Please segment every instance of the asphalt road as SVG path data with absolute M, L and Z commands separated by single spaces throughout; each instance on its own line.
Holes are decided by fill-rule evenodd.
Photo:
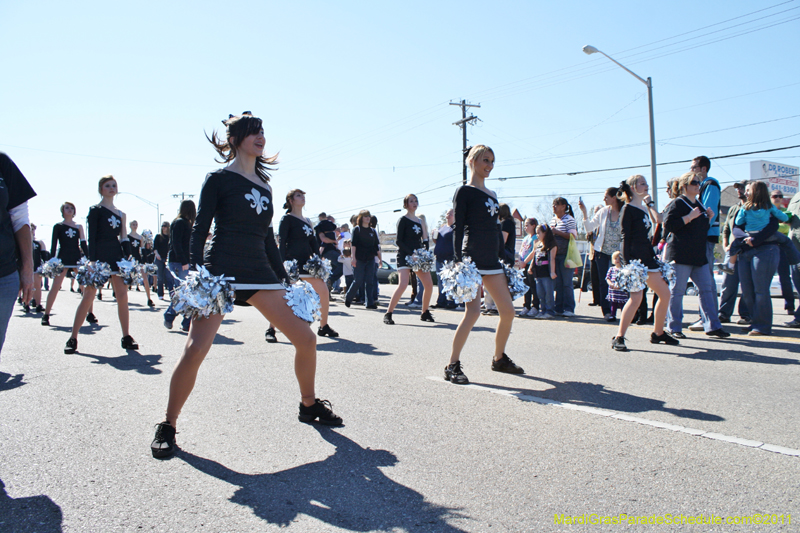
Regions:
M 598 319 L 598 309 L 579 304 L 577 318 L 548 321 L 516 319 L 507 352 L 527 373 L 521 377 L 490 372 L 495 317 L 481 317 L 461 357 L 472 386 L 456 386 L 441 380 L 459 313 L 435 310 L 436 324 L 422 323 L 416 313 L 399 308 L 390 327 L 381 322 L 388 294 L 385 285 L 379 312 L 333 303 L 330 323 L 342 337 L 319 339 L 317 390 L 346 421 L 341 429 L 322 428 L 297 422 L 298 389 L 293 374 L 293 350 L 281 333 L 279 345 L 264 343 L 265 320 L 253 308 L 237 308 L 224 322 L 179 421 L 179 454 L 166 462 L 152 459 L 149 448 L 154 426 L 163 416 L 172 368 L 186 339 L 184 333 L 162 327 L 161 312 L 148 310 L 143 293 L 131 292 L 131 331 L 141 349 L 122 351 L 115 304 L 107 299 L 94 305 L 101 325 L 83 328 L 77 355 L 62 354 L 79 296 L 62 290 L 48 328 L 16 306 L 0 366 L 0 531 L 286 531 L 290 532 L 397 531 L 651 531 L 659 526 L 629 523 L 630 516 L 686 522 L 666 527 L 671 531 L 796 531 L 800 522 L 800 441 L 797 409 L 800 387 L 800 331 L 776 327 L 774 336 L 755 339 L 742 335 L 743 327 L 726 325 L 734 336 L 718 341 L 694 332 L 677 347 L 649 345 L 649 328 L 633 326 L 627 336 L 630 353 L 615 353 L 609 347 L 616 328 Z M 689 517 L 750 517 L 771 514 L 784 525 L 689 525 Z M 587 521 L 612 516 L 623 524 L 580 525 L 583 515 Z M 686 297 L 687 322 L 696 316 L 697 298 Z M 787 321 L 780 302 L 775 300 L 777 325 Z M 575 525 L 555 522 L 561 515 L 577 517 Z

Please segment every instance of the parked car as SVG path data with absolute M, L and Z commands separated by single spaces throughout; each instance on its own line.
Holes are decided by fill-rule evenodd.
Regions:
M 395 268 L 385 261 L 382 261 L 377 272 L 378 279 L 379 283 L 383 283 L 384 284 L 389 283 L 389 278 L 392 273 L 396 272 Z

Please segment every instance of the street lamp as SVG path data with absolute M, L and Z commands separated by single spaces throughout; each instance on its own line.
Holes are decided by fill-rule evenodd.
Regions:
M 655 147 L 654 121 L 653 112 L 652 82 L 650 76 L 645 80 L 603 52 L 592 46 L 587 45 L 581 50 L 588 55 L 596 53 L 600 53 L 632 75 L 647 86 L 648 91 L 649 107 L 650 140 L 651 162 L 651 174 L 652 178 L 651 183 L 652 200 L 658 208 L 657 193 L 656 156 Z

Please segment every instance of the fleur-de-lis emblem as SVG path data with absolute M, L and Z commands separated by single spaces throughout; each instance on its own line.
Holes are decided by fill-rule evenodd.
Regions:
M 413 228 L 414 232 L 418 235 L 422 232 L 421 227 L 417 225 L 414 225 Z
M 313 234 L 313 230 L 310 226 L 306 225 L 304 225 L 303 228 L 304 231 L 307 237 Z
M 134 239 L 131 244 L 132 244 L 133 247 L 140 247 L 140 242 Z
M 493 217 L 497 212 L 499 208 L 499 204 L 492 199 L 491 198 L 484 204 L 487 206 L 489 214 Z
M 74 238 L 77 233 L 73 228 L 70 228 L 65 232 L 68 238 Z
M 261 196 L 260 192 L 255 188 L 251 189 L 251 194 L 246 194 L 244 197 L 252 202 L 250 207 L 255 208 L 257 214 L 261 214 L 261 212 L 267 210 L 269 205 L 269 198 L 266 196 Z
M 109 221 L 112 228 L 116 229 L 120 224 L 120 219 L 119 219 L 113 215 L 107 220 Z
M 645 228 L 649 230 L 651 227 L 651 222 L 648 216 L 646 215 L 645 214 L 644 221 Z

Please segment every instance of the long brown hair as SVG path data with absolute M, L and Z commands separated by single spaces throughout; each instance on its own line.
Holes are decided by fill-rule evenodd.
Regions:
M 367 217 L 371 217 L 370 211 L 366 210 L 361 210 L 358 215 L 356 221 L 356 222 L 357 227 L 362 227 L 362 222 L 363 218 Z
M 175 220 L 181 218 L 187 220 L 190 224 L 190 226 L 193 225 L 196 218 L 196 208 L 194 202 L 191 200 L 183 200 L 180 205 L 178 215 Z
M 236 157 L 238 148 L 246 136 L 260 133 L 262 129 L 262 120 L 254 116 L 247 111 L 238 116 L 230 115 L 228 119 L 222 121 L 226 128 L 226 141 L 222 141 L 214 130 L 211 136 L 205 135 L 222 159 L 214 159 L 220 163 L 229 163 Z M 255 171 L 259 178 L 265 183 L 269 182 L 270 178 L 269 172 L 278 169 L 274 166 L 278 161 L 278 153 L 271 157 L 259 156 L 256 161 Z
M 744 209 L 748 210 L 759 209 L 770 210 L 773 206 L 770 197 L 769 189 L 765 183 L 760 181 L 753 181 L 748 186 L 750 187 L 751 193 L 744 204 Z

